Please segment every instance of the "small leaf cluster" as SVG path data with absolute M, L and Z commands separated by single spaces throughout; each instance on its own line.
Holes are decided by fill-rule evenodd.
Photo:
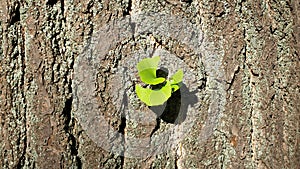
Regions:
M 156 106 L 164 104 L 171 96 L 171 94 L 179 89 L 183 78 L 183 73 L 182 69 L 179 70 L 168 80 L 163 77 L 157 77 L 156 74 L 159 62 L 160 62 L 160 56 L 156 56 L 151 58 L 146 58 L 140 61 L 137 65 L 138 72 L 142 82 L 143 82 L 149 86 L 150 88 L 144 88 L 139 84 L 136 85 L 135 88 L 137 95 L 142 102 L 149 106 Z M 153 89 L 151 86 L 158 85 L 163 83 L 162 87 Z

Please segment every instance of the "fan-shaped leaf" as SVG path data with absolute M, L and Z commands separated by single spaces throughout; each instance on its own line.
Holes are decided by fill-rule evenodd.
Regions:
M 154 90 L 146 88 L 141 87 L 138 83 L 136 86 L 136 92 L 139 98 L 145 103 L 149 106 L 154 106 L 161 105 L 171 97 L 171 85 L 169 81 L 167 81 L 166 85 L 162 87 L 162 88 L 158 90 Z
M 177 91 L 181 86 L 178 84 L 172 84 L 171 87 L 173 92 Z
M 181 82 L 182 82 L 183 76 L 183 71 L 184 70 L 180 69 L 171 77 L 171 84 L 177 84 Z
M 157 78 L 156 76 L 156 72 L 160 58 L 159 56 L 155 56 L 157 57 L 148 58 L 144 59 L 137 64 L 137 68 L 139 73 L 139 75 L 142 81 L 147 84 L 155 85 L 161 83 L 165 81 L 165 78 L 159 77 L 161 78 Z

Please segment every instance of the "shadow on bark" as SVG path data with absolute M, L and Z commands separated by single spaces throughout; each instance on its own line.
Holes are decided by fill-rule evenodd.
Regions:
M 157 118 L 161 119 L 166 122 L 168 123 L 175 124 L 181 124 L 186 118 L 189 104 L 191 106 L 192 106 L 199 101 L 196 95 L 197 91 L 192 91 L 190 92 L 186 85 L 182 82 L 180 89 L 173 93 L 172 93 L 171 97 L 167 100 L 167 102 L 162 105 L 149 107 L 157 116 Z M 168 75 L 168 70 L 164 68 L 162 68 L 157 70 L 157 76 L 160 77 L 165 77 L 165 79 Z

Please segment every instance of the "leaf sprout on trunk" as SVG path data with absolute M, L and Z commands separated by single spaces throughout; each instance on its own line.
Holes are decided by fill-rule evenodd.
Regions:
M 137 65 L 138 73 L 142 82 L 148 85 L 148 89 L 147 87 L 145 88 L 138 84 L 135 87 L 136 93 L 140 100 L 149 106 L 156 106 L 164 104 L 171 96 L 171 94 L 180 89 L 183 77 L 183 70 L 179 69 L 169 80 L 162 76 L 157 74 L 158 65 L 160 61 L 160 57 L 156 56 L 151 58 L 146 58 L 140 61 Z

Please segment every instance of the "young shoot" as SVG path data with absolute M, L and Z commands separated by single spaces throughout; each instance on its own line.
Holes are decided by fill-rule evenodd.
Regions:
M 158 68 L 158 65 L 160 61 L 160 57 L 159 56 L 155 56 L 155 57 L 143 59 L 137 65 L 138 72 L 141 80 L 144 83 L 153 87 L 154 86 L 158 86 L 156 85 L 162 84 L 160 88 L 154 88 L 156 89 L 148 88 L 144 88 L 139 84 L 135 85 L 135 90 L 139 99 L 147 105 L 150 106 L 156 106 L 164 104 L 171 96 L 172 93 L 176 91 L 180 88 L 183 77 L 183 73 L 182 69 L 178 70 L 169 80 L 163 77 L 157 77 L 156 73 Z

